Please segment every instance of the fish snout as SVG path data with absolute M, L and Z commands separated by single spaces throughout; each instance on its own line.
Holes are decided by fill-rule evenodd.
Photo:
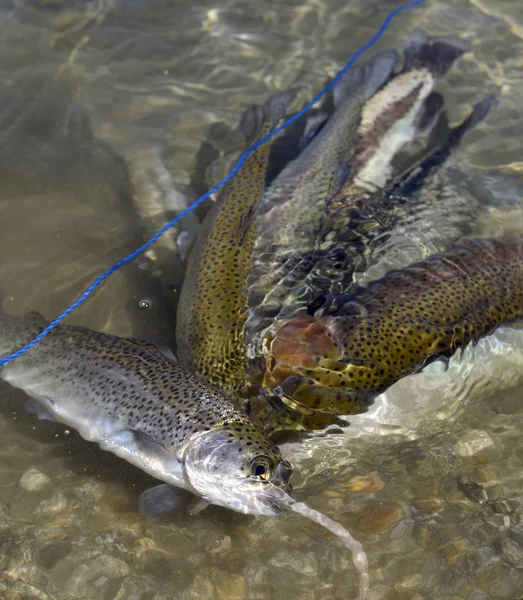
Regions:
M 293 489 L 292 485 L 290 481 L 292 475 L 294 471 L 292 464 L 288 461 L 282 460 L 277 466 L 274 471 L 274 473 L 270 480 L 272 484 L 284 490 L 287 494 L 291 494 Z

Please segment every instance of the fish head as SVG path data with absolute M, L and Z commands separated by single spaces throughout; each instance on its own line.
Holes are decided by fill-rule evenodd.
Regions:
M 370 403 L 368 391 L 370 378 L 381 366 L 374 363 L 367 365 L 360 361 L 358 365 L 344 356 L 342 343 L 345 335 L 345 329 L 351 330 L 342 320 L 335 317 L 317 317 L 308 315 L 301 315 L 292 319 L 276 322 L 266 331 L 262 347 L 265 360 L 265 371 L 262 386 L 293 409 L 308 415 L 315 414 L 340 415 L 357 414 L 365 411 Z
M 279 514 L 282 500 L 290 498 L 291 487 L 290 480 L 293 470 L 291 464 L 282 458 L 280 450 L 268 440 L 265 434 L 252 422 L 231 422 L 195 435 L 186 446 L 183 459 L 186 476 L 197 493 L 210 502 L 242 513 L 270 515 Z

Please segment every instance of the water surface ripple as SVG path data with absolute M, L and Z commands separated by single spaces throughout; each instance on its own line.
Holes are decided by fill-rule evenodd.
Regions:
M 203 177 L 207 165 L 221 155 L 225 164 L 239 144 L 232 132 L 243 110 L 278 90 L 298 85 L 304 98 L 311 97 L 344 62 L 371 37 L 397 1 L 224 0 L 218 5 L 201 0 L 95 0 L 0 0 L 0 212 L 0 285 L 5 291 L 4 309 L 14 315 L 37 309 L 50 319 L 69 303 L 93 277 L 166 222 L 207 186 Z M 506 325 L 477 345 L 396 384 L 366 414 L 353 418 L 344 432 L 324 432 L 283 447 L 296 466 L 296 497 L 343 524 L 362 542 L 370 560 L 371 600 L 515 600 L 523 595 L 523 328 Z M 349 555 L 327 531 L 293 513 L 276 519 L 252 518 L 212 507 L 189 519 L 185 510 L 148 522 L 137 515 L 137 497 L 154 481 L 130 465 L 86 442 L 61 425 L 40 421 L 24 412 L 24 394 L 1 385 L 0 422 L 0 598 L 30 600 L 216 600 L 326 600 L 356 597 L 358 580 Z M 441 83 L 452 124 L 460 121 L 475 102 L 499 89 L 501 103 L 465 141 L 427 191 L 426 211 L 406 220 L 376 247 L 372 270 L 360 275 L 362 282 L 427 255 L 453 236 L 460 218 L 467 219 L 471 235 L 492 235 L 523 230 L 522 192 L 523 98 L 523 8 L 518 0 L 431 0 L 394 21 L 378 48 L 400 48 L 413 27 L 423 27 L 432 35 L 459 35 L 469 40 L 472 50 Z M 173 313 L 182 279 L 184 242 L 197 227 L 196 217 L 138 262 L 116 274 L 69 321 L 115 334 L 146 337 L 163 344 L 173 344 Z

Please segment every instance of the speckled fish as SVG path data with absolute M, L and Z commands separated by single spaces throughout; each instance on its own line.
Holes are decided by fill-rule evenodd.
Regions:
M 274 307 L 270 306 L 273 299 L 268 293 L 276 287 L 278 291 L 287 290 L 289 284 L 278 286 L 281 278 L 288 278 L 290 284 L 294 283 L 293 273 L 305 253 L 314 248 L 314 238 L 328 198 L 334 194 L 347 175 L 348 169 L 344 161 L 353 141 L 354 135 L 359 125 L 364 104 L 387 80 L 391 74 L 398 57 L 395 52 L 390 51 L 379 54 L 365 66 L 352 68 L 334 89 L 335 111 L 298 156 L 286 166 L 266 190 L 257 218 L 256 242 L 253 253 L 253 264 L 249 279 L 249 317 L 247 323 L 247 339 L 251 337 L 250 330 L 260 330 L 260 321 L 270 321 L 275 315 Z M 312 120 L 321 124 L 321 112 Z M 279 295 L 274 293 L 274 305 L 278 305 Z M 311 138 L 310 125 L 305 135 Z
M 254 423 L 235 407 L 229 397 L 165 355 L 152 343 L 129 340 L 77 327 L 59 326 L 24 355 L 2 367 L 0 374 L 2 379 L 23 390 L 37 401 L 38 413 L 75 428 L 84 439 L 98 443 L 102 449 L 110 451 L 167 484 L 147 491 L 141 500 L 142 512 L 149 516 L 168 510 L 177 502 L 172 486 L 184 489 L 212 503 L 245 513 L 272 514 L 278 512 L 278 505 L 271 500 L 271 490 L 278 488 L 288 493 L 291 468 L 282 458 L 279 450 Z M 0 315 L 0 352 L 3 357 L 28 342 L 47 325 L 43 317 L 34 313 L 24 318 Z
M 331 285 L 331 291 L 347 290 L 354 269 L 364 270 L 373 239 L 385 233 L 410 213 L 418 211 L 423 214 L 423 199 L 416 201 L 412 196 L 445 161 L 461 141 L 465 133 L 484 120 L 497 98 L 490 95 L 474 106 L 468 117 L 463 122 L 451 129 L 445 124 L 444 101 L 441 95 L 433 90 L 438 78 L 446 73 L 455 59 L 465 51 L 466 45 L 458 39 L 431 38 L 421 31 L 416 31 L 410 37 L 404 49 L 405 58 L 403 71 L 395 77 L 366 104 L 351 154 L 348 160 L 352 167 L 351 175 L 327 205 L 316 247 L 318 254 L 333 258 L 312 270 L 310 279 L 325 280 L 331 275 L 337 286 Z M 418 156 L 410 157 L 402 171 L 393 161 L 401 150 L 427 130 L 432 130 L 428 145 Z M 437 205 L 437 198 L 428 201 Z M 446 128 L 442 137 L 440 130 Z
M 43 418 L 51 418 L 76 429 L 84 439 L 98 443 L 102 449 L 110 451 L 165 483 L 144 492 L 140 498 L 140 511 L 143 516 L 151 518 L 168 512 L 178 505 L 180 500 L 176 489 L 182 488 L 211 503 L 244 513 L 273 516 L 287 508 L 318 523 L 336 535 L 352 553 L 354 565 L 361 575 L 358 599 L 365 600 L 369 586 L 367 557 L 361 545 L 339 523 L 290 497 L 292 466 L 281 457 L 280 451 L 248 417 L 236 408 L 227 395 L 185 369 L 151 343 L 120 338 L 78 327 L 58 326 L 27 353 L 1 368 L 2 379 L 23 390 L 36 401 L 29 409 Z M 3 312 L 0 316 L 0 355 L 5 356 L 33 339 L 48 324 L 40 314 L 33 313 L 23 318 L 6 316 Z
M 263 192 L 270 148 L 270 143 L 265 143 L 251 154 L 232 181 L 225 188 L 205 219 L 194 248 L 191 253 L 179 303 L 176 335 L 179 360 L 183 365 L 195 370 L 209 381 L 230 392 L 237 393 L 244 388 L 246 364 L 245 343 L 245 321 L 247 313 L 247 278 L 251 264 L 251 257 L 255 234 L 255 214 Z M 283 116 L 292 94 L 285 92 L 274 97 L 263 107 L 254 107 L 245 114 L 241 126 L 250 145 L 270 132 Z
M 332 294 L 325 297 L 322 305 L 313 316 L 301 316 L 291 320 L 277 323 L 266 338 L 264 348 L 267 370 L 264 384 L 284 400 L 305 411 L 323 411 L 327 413 L 349 414 L 363 411 L 375 397 L 401 378 L 418 370 L 435 358 L 452 354 L 456 349 L 483 336 L 500 324 L 523 316 L 523 235 L 508 235 L 499 238 L 465 239 L 441 253 L 401 270 L 394 271 L 365 288 L 358 288 L 351 294 Z
M 497 101 L 497 96 L 491 95 L 476 104 L 466 118 L 455 127 L 449 128 L 445 112 L 441 115 L 432 137 L 438 141 L 429 144 L 417 157 L 410 157 L 408 167 L 393 179 L 381 195 L 355 189 L 355 193 L 339 199 L 339 204 L 331 206 L 324 224 L 325 237 L 319 236 L 318 247 L 332 257 L 336 256 L 343 268 L 336 271 L 332 268 L 334 260 L 322 274 L 331 276 L 330 291 L 349 291 L 354 282 L 364 285 L 381 277 L 391 270 L 404 267 L 433 253 L 444 251 L 450 244 L 463 237 L 473 235 L 483 209 L 479 200 L 481 194 L 462 193 L 464 188 L 470 190 L 475 178 L 474 169 L 461 165 L 455 170 L 449 169 L 443 178 L 434 176 L 463 138 L 464 134 L 483 120 Z M 319 275 L 313 270 L 311 277 Z M 313 304 L 308 310 L 314 310 Z
M 380 89 L 360 108 L 361 119 L 356 129 L 347 140 L 341 160 L 345 163 L 346 177 L 331 194 L 320 196 L 321 203 L 312 209 L 318 213 L 303 231 L 292 224 L 303 217 L 286 215 L 292 225 L 287 225 L 274 215 L 257 244 L 264 252 L 259 251 L 261 267 L 253 266 L 249 302 L 250 314 L 247 324 L 249 357 L 258 356 L 260 351 L 260 333 L 276 318 L 288 318 L 307 311 L 307 306 L 317 295 L 333 290 L 338 291 L 350 281 L 354 265 L 365 248 L 362 233 L 389 218 L 390 206 L 382 210 L 383 193 L 396 174 L 391 167 L 392 161 L 400 150 L 434 125 L 442 109 L 444 99 L 432 89 L 468 47 L 458 39 L 429 38 L 424 32 L 416 31 L 410 37 L 405 47 L 404 66 L 398 74 L 391 74 L 392 63 Z M 370 216 L 361 209 L 373 201 L 378 205 Z M 304 203 L 293 208 L 299 214 L 309 210 Z M 330 118 L 326 127 L 338 128 L 340 124 Z M 287 204 L 267 212 L 270 217 L 275 210 L 282 211 Z M 322 131 L 313 143 L 322 141 Z M 309 162 L 304 165 L 306 169 L 314 171 Z M 268 192 L 278 185 L 278 178 Z M 307 246 L 302 240 L 304 234 L 307 238 Z M 454 146 L 459 141 L 454 135 Z

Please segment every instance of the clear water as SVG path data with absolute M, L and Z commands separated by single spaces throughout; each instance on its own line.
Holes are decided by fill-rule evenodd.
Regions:
M 279 89 L 299 84 L 310 95 L 372 34 L 397 1 L 268 1 L 225 0 L 219 6 L 204 1 L 82 0 L 1 0 L 0 5 L 0 283 L 5 292 L 4 309 L 17 315 L 35 309 L 52 318 L 96 275 L 161 224 L 203 188 L 202 161 L 234 147 L 228 136 L 245 108 Z M 344 434 L 320 434 L 283 448 L 296 467 L 296 496 L 344 524 L 363 542 L 371 564 L 371 600 L 514 600 L 523 594 L 523 328 L 506 327 L 451 360 L 447 371 L 437 364 L 422 374 L 404 379 L 378 400 L 370 412 L 353 419 Z M 326 531 L 294 514 L 275 519 L 246 517 L 213 507 L 191 518 L 183 510 L 150 522 L 137 516 L 137 497 L 153 480 L 59 425 L 38 421 L 23 411 L 24 395 L 2 384 L 0 414 L 0 598 L 8 600 L 299 599 L 347 599 L 356 595 L 358 579 L 347 550 Z M 480 235 L 523 230 L 522 191 L 523 101 L 523 7 L 517 0 L 430 1 L 395 21 L 379 46 L 399 48 L 410 30 L 419 25 L 433 34 L 461 34 L 471 42 L 472 51 L 441 84 L 453 122 L 465 115 L 471 103 L 500 88 L 500 105 L 465 142 L 441 177 L 442 189 L 474 209 L 471 231 Z M 120 335 L 133 335 L 172 345 L 173 311 L 183 273 L 174 233 L 141 261 L 115 275 L 69 321 Z M 415 239 L 407 224 L 382 251 L 384 269 L 414 260 L 440 243 L 429 235 L 450 222 L 433 207 Z

